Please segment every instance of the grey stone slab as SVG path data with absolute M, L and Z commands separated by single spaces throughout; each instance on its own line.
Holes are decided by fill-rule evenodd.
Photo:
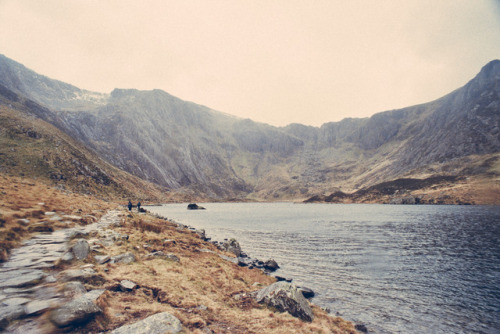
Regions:
M 152 334 L 175 333 L 179 333 L 182 329 L 181 321 L 171 314 L 166 312 L 155 314 L 135 323 L 123 326 L 118 328 L 111 332 L 111 334 Z
M 2 301 L 2 305 L 3 304 L 7 306 L 10 306 L 23 305 L 31 301 L 32 301 L 32 299 L 23 297 L 15 297 L 7 299 L 6 299 Z

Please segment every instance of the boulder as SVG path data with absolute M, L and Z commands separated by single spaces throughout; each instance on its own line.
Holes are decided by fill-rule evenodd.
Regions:
M 241 255 L 241 248 L 238 241 L 236 239 L 232 238 L 228 240 L 225 240 L 222 246 L 223 249 L 227 251 L 232 253 L 238 257 Z
M 273 259 L 268 259 L 264 264 L 264 268 L 270 271 L 275 271 L 280 268 L 276 261 Z
M 181 321 L 171 314 L 167 312 L 158 313 L 148 317 L 135 323 L 123 326 L 118 328 L 111 332 L 111 334 L 152 334 L 175 333 L 179 333 L 182 329 Z
M 72 251 L 76 259 L 81 260 L 87 258 L 90 252 L 90 246 L 88 242 L 84 239 L 79 239 L 72 247 Z
M 102 311 L 87 294 L 85 294 L 71 301 L 52 311 L 50 315 L 50 319 L 56 326 L 61 327 L 65 327 L 85 323 L 93 319 L 96 314 L 102 312 Z
M 309 322 L 313 320 L 313 312 L 307 301 L 297 286 L 287 282 L 277 282 L 255 293 L 255 300 L 259 303 L 263 303 L 271 307 L 273 307 L 282 312 L 287 312 L 293 316 Z

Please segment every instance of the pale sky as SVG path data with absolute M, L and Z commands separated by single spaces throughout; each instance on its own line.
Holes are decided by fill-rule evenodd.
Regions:
M 295 122 L 315 126 L 349 117 L 366 117 L 378 112 L 428 102 L 459 88 L 473 78 L 488 61 L 500 58 L 500 0 L 196 0 L 136 0 L 0 0 L 0 53 L 39 73 L 89 90 L 108 93 L 115 88 L 160 89 L 185 100 L 189 100 L 232 115 L 280 126 Z

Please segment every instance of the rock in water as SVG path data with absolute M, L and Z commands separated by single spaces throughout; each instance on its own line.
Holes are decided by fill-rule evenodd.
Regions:
M 118 328 L 111 332 L 111 334 L 152 334 L 175 333 L 179 333 L 182 329 L 181 321 L 174 316 L 167 312 L 155 314 L 135 323 L 128 325 L 123 326 Z
M 264 268 L 271 271 L 275 271 L 280 268 L 276 261 L 274 259 L 270 259 L 264 263 Z
M 205 208 L 197 205 L 196 203 L 190 203 L 192 204 L 188 204 L 187 209 L 190 210 L 205 210 Z
M 282 312 L 287 312 L 293 316 L 309 322 L 313 320 L 313 313 L 311 308 L 302 293 L 296 285 L 286 282 L 277 282 L 257 292 L 254 299 L 259 303 L 263 303 L 269 306 L 273 307 Z
M 76 259 L 81 260 L 87 258 L 90 252 L 90 246 L 88 242 L 84 239 L 80 239 L 72 246 L 72 251 Z

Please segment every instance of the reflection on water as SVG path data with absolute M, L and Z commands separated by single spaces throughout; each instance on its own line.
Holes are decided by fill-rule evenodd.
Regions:
M 292 278 L 296 283 L 311 287 L 318 293 L 313 302 L 327 307 L 347 319 L 366 324 L 371 332 L 386 333 L 500 333 L 500 206 L 400 206 L 378 205 L 341 205 L 272 203 L 218 204 L 206 203 L 206 211 L 188 211 L 185 204 L 166 205 L 161 207 L 150 207 L 153 211 L 182 223 L 207 230 L 207 235 L 217 240 L 235 237 L 250 256 L 262 259 L 273 257 L 280 265 L 279 275 Z

